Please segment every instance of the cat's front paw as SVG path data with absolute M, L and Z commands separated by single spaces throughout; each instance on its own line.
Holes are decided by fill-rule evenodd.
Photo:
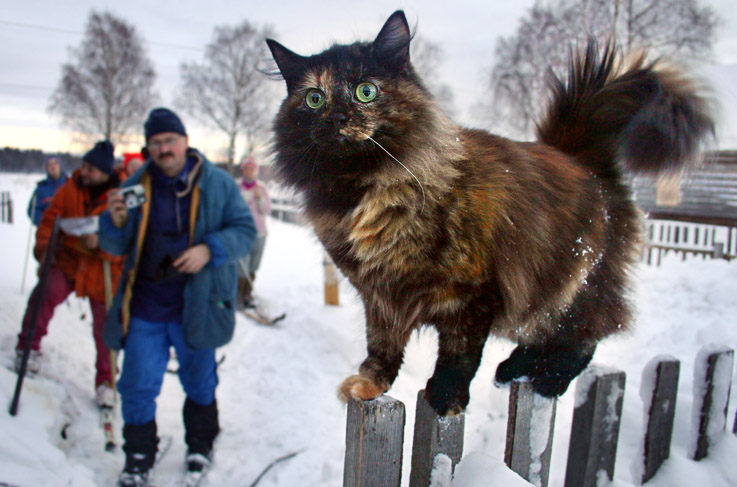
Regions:
M 463 412 L 468 404 L 470 397 L 468 388 L 460 388 L 453 384 L 446 381 L 438 380 L 431 378 L 428 382 L 425 389 L 425 398 L 433 409 L 441 416 L 452 416 L 457 415 Z
M 344 380 L 338 388 L 338 396 L 341 401 L 346 402 L 351 399 L 359 401 L 365 401 L 374 399 L 388 390 L 388 387 L 385 387 L 371 379 L 361 375 L 352 375 Z
M 527 377 L 534 391 L 543 397 L 554 398 L 564 394 L 572 380 L 580 374 L 589 364 L 593 356 L 595 346 L 582 346 L 577 348 L 573 346 L 550 345 L 546 346 L 525 346 L 519 345 L 510 356 L 498 366 L 495 378 L 497 385 L 506 384 L 516 379 Z

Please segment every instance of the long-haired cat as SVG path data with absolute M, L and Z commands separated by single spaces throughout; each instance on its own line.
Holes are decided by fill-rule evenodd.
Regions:
M 560 395 L 589 362 L 600 339 L 628 327 L 631 313 L 626 298 L 629 269 L 638 256 L 640 214 L 623 179 L 622 163 L 634 172 L 653 172 L 682 166 L 694 158 L 703 138 L 713 129 L 706 99 L 697 94 L 696 86 L 678 73 L 638 59 L 624 66 L 611 46 L 600 53 L 593 43 L 572 63 L 568 83 L 555 80 L 549 109 L 538 125 L 538 143 L 523 143 L 455 125 L 442 113 L 409 61 L 410 33 L 404 13 L 398 10 L 387 21 L 374 41 L 335 46 L 310 57 L 298 55 L 273 40 L 267 41 L 288 90 L 274 123 L 276 167 L 283 181 L 303 194 L 306 216 L 331 257 L 357 289 L 365 305 L 368 355 L 355 375 L 345 379 L 338 389 L 341 399 L 370 400 L 389 390 L 398 373 L 410 333 L 422 324 L 435 326 L 440 336 L 435 371 L 425 387 L 426 399 L 439 414 L 460 413 L 469 402 L 469 385 L 479 366 L 485 341 L 490 333 L 516 341 L 519 345 L 497 369 L 496 381 L 502 384 L 526 375 L 537 393 L 550 397 Z

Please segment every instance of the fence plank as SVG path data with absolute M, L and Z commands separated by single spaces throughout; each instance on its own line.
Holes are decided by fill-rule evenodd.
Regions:
M 579 377 L 576 392 L 576 404 L 573 417 L 564 487 L 595 487 L 599 484 L 602 473 L 606 475 L 609 482 L 613 479 L 626 376 L 623 371 L 605 370 L 598 367 L 591 367 Z
M 505 455 L 505 462 L 509 468 L 531 483 L 539 487 L 546 487 L 548 483 L 556 407 L 555 400 L 541 397 L 533 392 L 531 384 L 527 383 L 513 382 L 511 386 Z
M 661 359 L 655 366 L 655 375 L 652 391 L 642 391 L 641 395 L 649 394 L 650 404 L 646 421 L 646 431 L 644 443 L 644 467 L 642 483 L 647 482 L 655 475 L 664 461 L 669 458 L 673 428 L 680 369 L 680 361 L 673 359 Z M 649 383 L 648 378 L 643 377 L 643 384 Z M 647 369 L 643 375 L 650 373 Z
M 716 436 L 726 428 L 727 412 L 731 384 L 734 350 L 726 348 L 718 348 L 710 349 L 706 348 L 701 350 L 697 356 L 694 371 L 694 398 L 693 411 L 696 427 L 692 437 L 691 458 L 698 461 L 706 457 L 710 446 L 714 441 Z
M 339 284 L 338 273 L 335 265 L 327 252 L 323 251 L 324 283 L 324 301 L 326 305 L 339 305 Z
M 429 487 L 436 456 L 443 453 L 451 460 L 451 470 L 462 458 L 465 415 L 461 414 L 454 416 L 440 416 L 434 411 L 425 398 L 423 389 L 418 394 L 414 431 L 412 460 L 410 478 L 410 487 Z
M 401 480 L 402 460 L 405 418 L 405 407 L 403 403 L 388 396 L 383 396 L 371 401 L 349 401 L 348 406 L 346 437 L 346 448 L 343 487 L 399 487 Z
M 7 192 L 3 191 L 4 192 L 0 192 L 0 222 L 6 222 L 6 206 Z

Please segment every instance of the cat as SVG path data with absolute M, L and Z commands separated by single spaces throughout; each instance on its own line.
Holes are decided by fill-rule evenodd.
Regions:
M 538 126 L 538 142 L 517 142 L 482 131 L 460 128 L 443 114 L 410 62 L 410 31 L 402 10 L 390 16 L 374 41 L 334 46 L 314 56 L 300 56 L 272 39 L 266 40 L 288 92 L 273 122 L 275 167 L 282 181 L 302 195 L 306 217 L 329 254 L 361 296 L 365 309 L 368 354 L 356 374 L 344 380 L 337 393 L 342 400 L 371 400 L 387 391 L 397 376 L 411 332 L 424 324 L 438 330 L 438 356 L 433 374 L 426 384 L 425 398 L 439 415 L 462 413 L 469 401 L 469 386 L 479 366 L 489 334 L 513 340 L 519 345 L 497 368 L 495 380 L 500 385 L 526 376 L 536 393 L 546 397 L 558 397 L 591 360 L 599 340 L 628 328 L 632 317 L 627 297 L 629 271 L 640 254 L 641 213 L 633 202 L 622 167 L 642 173 L 679 169 L 695 159 L 705 137 L 713 130 L 709 100 L 699 94 L 698 85 L 677 71 L 646 63 L 643 55 L 624 65 L 615 48 L 591 42 L 571 63 L 568 83 L 554 79 L 550 106 Z

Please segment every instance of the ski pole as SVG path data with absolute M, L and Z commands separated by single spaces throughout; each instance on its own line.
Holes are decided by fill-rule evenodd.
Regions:
M 112 279 L 111 274 L 111 265 L 109 261 L 103 259 L 103 272 L 105 291 L 105 296 L 106 312 L 109 311 L 112 306 L 113 300 Z M 117 402 L 116 376 L 117 372 L 117 355 L 115 350 L 110 349 L 111 378 L 113 391 Z
M 30 224 L 27 240 L 27 244 L 25 254 L 24 264 L 21 287 L 21 294 L 24 294 L 25 283 L 27 271 L 28 260 L 28 256 L 30 249 L 31 238 L 34 226 L 33 218 L 34 218 L 37 199 L 37 195 L 35 191 L 31 203 L 31 226 Z
M 32 343 L 36 328 L 39 313 L 39 309 L 45 297 L 49 271 L 53 257 L 56 251 L 56 246 L 58 238 L 60 217 L 58 215 L 55 220 L 49 244 L 42 265 L 40 278 L 35 293 L 29 302 L 31 309 L 29 329 L 27 334 L 23 352 L 21 366 L 19 371 L 14 394 L 11 403 L 9 411 L 11 416 L 16 416 L 22 386 L 26 371 Z

